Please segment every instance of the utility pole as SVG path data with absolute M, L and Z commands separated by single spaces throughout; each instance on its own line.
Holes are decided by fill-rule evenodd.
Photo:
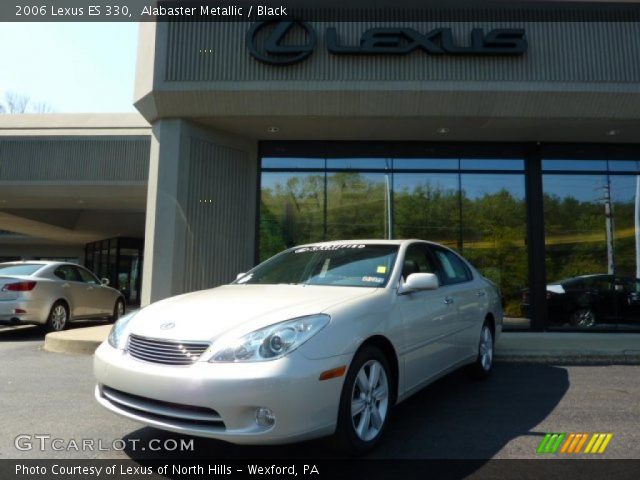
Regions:
M 636 259 L 636 278 L 640 278 L 640 174 L 636 178 L 635 208 L 634 216 L 635 222 L 635 237 Z
M 607 270 L 608 274 L 613 275 L 616 273 L 614 235 L 614 215 L 611 194 L 610 181 L 607 177 L 607 183 L 604 187 L 605 197 L 604 195 L 605 219 L 607 250 Z

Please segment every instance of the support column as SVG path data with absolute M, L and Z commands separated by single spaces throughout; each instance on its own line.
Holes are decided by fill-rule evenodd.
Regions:
M 253 264 L 256 232 L 257 158 L 257 142 L 207 129 L 183 120 L 160 120 L 153 125 L 147 207 L 143 277 L 141 301 L 143 305 L 181 293 L 209 288 L 232 281 L 239 272 L 248 270 Z

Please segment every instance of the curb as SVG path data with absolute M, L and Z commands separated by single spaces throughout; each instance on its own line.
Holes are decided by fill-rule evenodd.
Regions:
M 112 326 L 113 325 L 103 325 L 101 326 L 75 329 L 48 333 L 45 337 L 44 350 L 53 353 L 63 353 L 92 355 L 98 347 L 106 338 Z

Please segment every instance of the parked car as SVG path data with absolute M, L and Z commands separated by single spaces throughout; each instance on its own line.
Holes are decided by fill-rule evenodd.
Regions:
M 115 321 L 125 313 L 125 302 L 120 292 L 107 286 L 107 279 L 100 280 L 92 273 L 84 267 L 70 263 L 47 261 L 23 261 L 17 262 L 0 263 L 0 324 L 39 324 L 49 331 L 59 331 L 65 329 L 69 322 L 82 319 L 109 318 Z
M 502 328 L 502 309 L 498 289 L 457 253 L 437 244 L 416 240 L 397 241 L 359 240 L 306 245 L 286 250 L 238 277 L 232 284 L 166 299 L 120 319 L 94 355 L 97 402 L 113 412 L 157 428 L 244 444 L 279 444 L 334 434 L 345 448 L 358 454 L 376 445 L 385 428 L 391 408 L 436 379 L 464 365 L 472 376 L 483 378 L 491 372 L 494 344 Z
M 590 274 L 565 279 L 546 285 L 549 319 L 556 324 L 569 324 L 574 327 L 585 328 L 592 327 L 597 323 L 640 322 L 640 279 L 630 277 L 605 274 Z M 522 309 L 524 313 L 529 311 L 529 296 L 528 289 L 523 291 L 523 298 Z

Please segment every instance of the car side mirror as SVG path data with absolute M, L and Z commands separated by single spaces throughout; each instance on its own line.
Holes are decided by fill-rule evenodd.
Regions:
M 244 272 L 242 273 L 238 273 L 236 277 L 236 280 L 238 280 L 247 274 Z
M 439 284 L 438 277 L 432 273 L 413 273 L 408 276 L 404 283 L 400 288 L 399 293 L 403 294 L 406 293 L 410 293 L 414 291 L 429 290 L 434 290 L 439 288 Z
M 108 286 L 110 284 L 110 280 L 107 278 L 101 278 L 101 285 L 106 286 Z

